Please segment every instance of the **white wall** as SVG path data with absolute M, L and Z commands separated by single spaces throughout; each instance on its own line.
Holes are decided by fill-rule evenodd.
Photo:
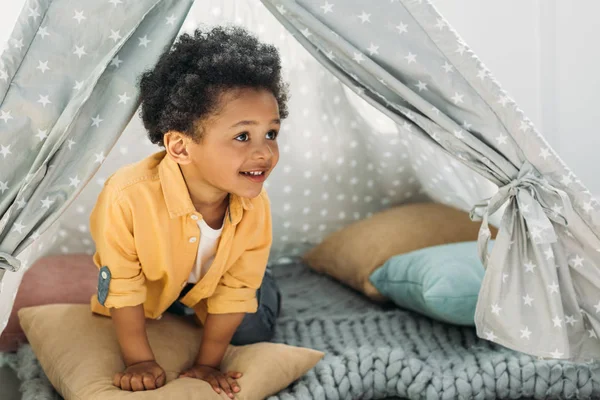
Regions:
M 600 11 L 600 0 L 435 0 L 435 6 L 459 33 L 544 135 L 552 147 L 594 195 L 600 199 L 600 158 L 597 153 L 600 146 L 600 131 L 597 120 L 600 115 L 600 74 L 598 70 L 600 59 L 597 42 L 600 35 L 600 25 L 596 22 Z
M 597 70 L 600 62 L 597 40 L 600 36 L 600 26 L 597 21 L 600 10 L 600 0 L 434 0 L 434 4 L 473 49 L 544 135 L 552 146 L 573 171 L 596 196 L 600 198 L 600 158 L 597 153 L 600 146 L 600 134 L 596 120 L 600 115 L 600 74 Z M 4 1 L 0 18 L 0 44 L 7 41 L 24 0 Z

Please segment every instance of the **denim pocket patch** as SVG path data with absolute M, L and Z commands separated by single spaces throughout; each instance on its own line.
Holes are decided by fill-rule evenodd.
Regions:
M 99 303 L 104 306 L 108 293 L 111 276 L 110 270 L 107 266 L 103 266 L 99 271 L 98 284 L 98 291 L 97 295 Z

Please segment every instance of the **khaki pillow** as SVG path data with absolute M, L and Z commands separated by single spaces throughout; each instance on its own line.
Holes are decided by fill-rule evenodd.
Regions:
M 392 208 L 373 215 L 372 217 L 356 222 L 326 237 L 324 241 L 304 255 L 303 260 L 314 270 L 327 274 L 377 301 L 386 300 L 369 281 L 370 274 L 393 256 L 432 246 L 450 243 L 476 240 L 481 223 L 471 221 L 468 213 L 448 206 L 436 203 L 415 203 Z M 493 237 L 497 231 L 490 226 Z
M 202 329 L 187 318 L 165 314 L 161 320 L 147 320 L 146 324 L 148 337 L 158 363 L 164 368 L 167 374 L 167 385 L 155 390 L 139 392 L 123 391 L 112 385 L 113 375 L 124 368 L 111 319 L 90 313 L 89 305 L 54 304 L 24 308 L 19 311 L 19 319 L 31 346 L 48 378 L 60 394 L 67 400 L 73 399 L 82 400 L 175 399 L 179 400 L 192 399 L 228 399 L 224 393 L 217 394 L 207 382 L 190 378 L 176 378 L 181 371 L 192 364 L 199 348 Z M 263 399 L 280 391 L 302 376 L 317 364 L 324 354 L 316 350 L 266 342 L 243 346 L 229 346 L 221 368 L 243 372 L 243 376 L 237 380 L 242 390 L 235 395 L 235 399 Z

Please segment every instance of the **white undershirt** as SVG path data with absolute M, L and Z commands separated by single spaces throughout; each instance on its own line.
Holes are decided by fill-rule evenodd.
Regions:
M 200 237 L 197 254 L 195 265 L 189 276 L 188 281 L 190 283 L 197 283 L 201 278 L 205 276 L 211 265 L 214 259 L 219 241 L 222 232 L 223 226 L 216 230 L 207 225 L 204 220 L 200 219 L 197 223 L 200 229 Z

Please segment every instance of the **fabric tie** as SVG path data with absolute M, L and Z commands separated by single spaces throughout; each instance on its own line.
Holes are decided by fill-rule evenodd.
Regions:
M 0 269 L 4 269 L 8 270 L 12 272 L 16 272 L 21 266 L 21 262 L 15 257 L 7 253 L 3 252 L 0 251 Z
M 486 269 L 489 257 L 488 245 L 491 234 L 488 225 L 488 218 L 508 201 L 516 200 L 514 204 L 516 206 L 512 216 L 506 214 L 501 220 L 500 229 L 508 233 L 512 239 L 513 235 L 514 217 L 524 218 L 529 236 L 533 243 L 539 244 L 546 243 L 553 243 L 558 240 L 551 220 L 567 227 L 568 222 L 565 216 L 572 208 L 570 201 L 566 193 L 550 185 L 546 179 L 542 177 L 532 164 L 525 161 L 518 173 L 517 178 L 500 188 L 495 195 L 475 205 L 470 212 L 470 218 L 474 221 L 483 221 L 478 236 L 478 250 L 481 261 Z

